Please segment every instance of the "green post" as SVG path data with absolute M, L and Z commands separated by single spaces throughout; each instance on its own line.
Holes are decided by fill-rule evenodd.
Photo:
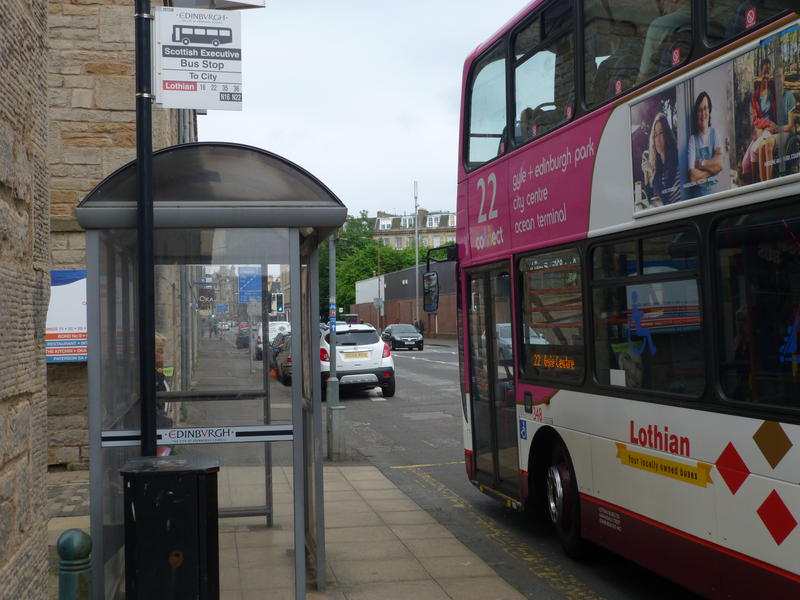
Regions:
M 57 542 L 57 549 L 59 557 L 59 600 L 89 600 L 91 596 L 91 563 L 90 558 L 92 543 L 90 536 L 78 529 L 71 529 L 62 533 Z

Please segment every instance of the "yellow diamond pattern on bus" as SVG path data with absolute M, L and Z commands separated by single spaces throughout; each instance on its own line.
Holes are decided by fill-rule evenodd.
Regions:
M 765 421 L 758 429 L 753 437 L 756 444 L 769 464 L 774 469 L 791 448 L 793 444 L 779 423 L 770 421 Z

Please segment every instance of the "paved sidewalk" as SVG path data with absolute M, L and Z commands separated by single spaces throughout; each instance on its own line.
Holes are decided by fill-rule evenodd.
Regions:
M 324 486 L 327 560 L 327 588 L 323 591 L 308 591 L 308 600 L 520 600 L 525 599 L 447 530 L 409 498 L 374 466 L 335 466 L 327 463 L 324 468 Z M 247 600 L 252 599 L 293 600 L 294 593 L 292 468 L 275 466 L 273 472 L 274 508 L 274 528 L 267 529 L 264 517 L 220 518 L 220 575 L 222 600 Z M 81 503 L 89 472 L 50 473 L 48 489 L 52 517 L 49 524 L 52 547 L 62 531 L 73 526 L 88 530 L 88 504 Z M 263 503 L 263 467 L 222 467 L 219 477 L 220 507 Z

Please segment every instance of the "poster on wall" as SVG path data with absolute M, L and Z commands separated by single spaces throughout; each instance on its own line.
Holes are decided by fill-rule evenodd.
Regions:
M 796 28 L 774 37 L 757 48 L 631 106 L 631 142 L 633 161 L 634 212 L 664 206 L 794 174 L 800 172 L 800 29 Z
M 50 301 L 47 314 L 45 343 L 46 342 L 46 363 L 73 362 L 83 362 L 87 360 L 87 314 L 86 270 L 52 270 L 51 275 Z

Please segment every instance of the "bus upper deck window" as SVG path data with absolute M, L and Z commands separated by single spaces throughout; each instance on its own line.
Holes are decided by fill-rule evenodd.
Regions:
M 505 67 L 505 54 L 502 46 L 497 46 L 477 61 L 472 74 L 470 83 L 469 114 L 467 149 L 469 168 L 475 168 L 505 152 L 506 102 Z
M 707 26 L 706 35 L 709 42 L 713 45 L 718 45 L 764 23 L 790 11 L 798 9 L 797 0 L 707 0 L 706 5 L 706 20 Z
M 544 134 L 572 118 L 575 102 L 573 80 L 574 59 L 572 17 L 571 7 L 566 3 L 555 3 L 519 31 L 514 38 L 514 76 L 516 121 L 514 139 L 516 146 Z
M 662 0 L 657 3 L 659 15 L 648 24 L 640 64 L 639 81 L 649 79 L 668 69 L 684 62 L 688 57 L 691 46 L 692 29 L 691 24 L 691 0 Z
M 690 0 L 641 0 L 634 3 L 629 0 L 586 0 L 584 7 L 584 21 L 583 25 L 584 45 L 583 71 L 587 106 L 593 107 L 629 90 L 638 83 L 651 78 L 685 61 L 689 55 L 692 33 Z

